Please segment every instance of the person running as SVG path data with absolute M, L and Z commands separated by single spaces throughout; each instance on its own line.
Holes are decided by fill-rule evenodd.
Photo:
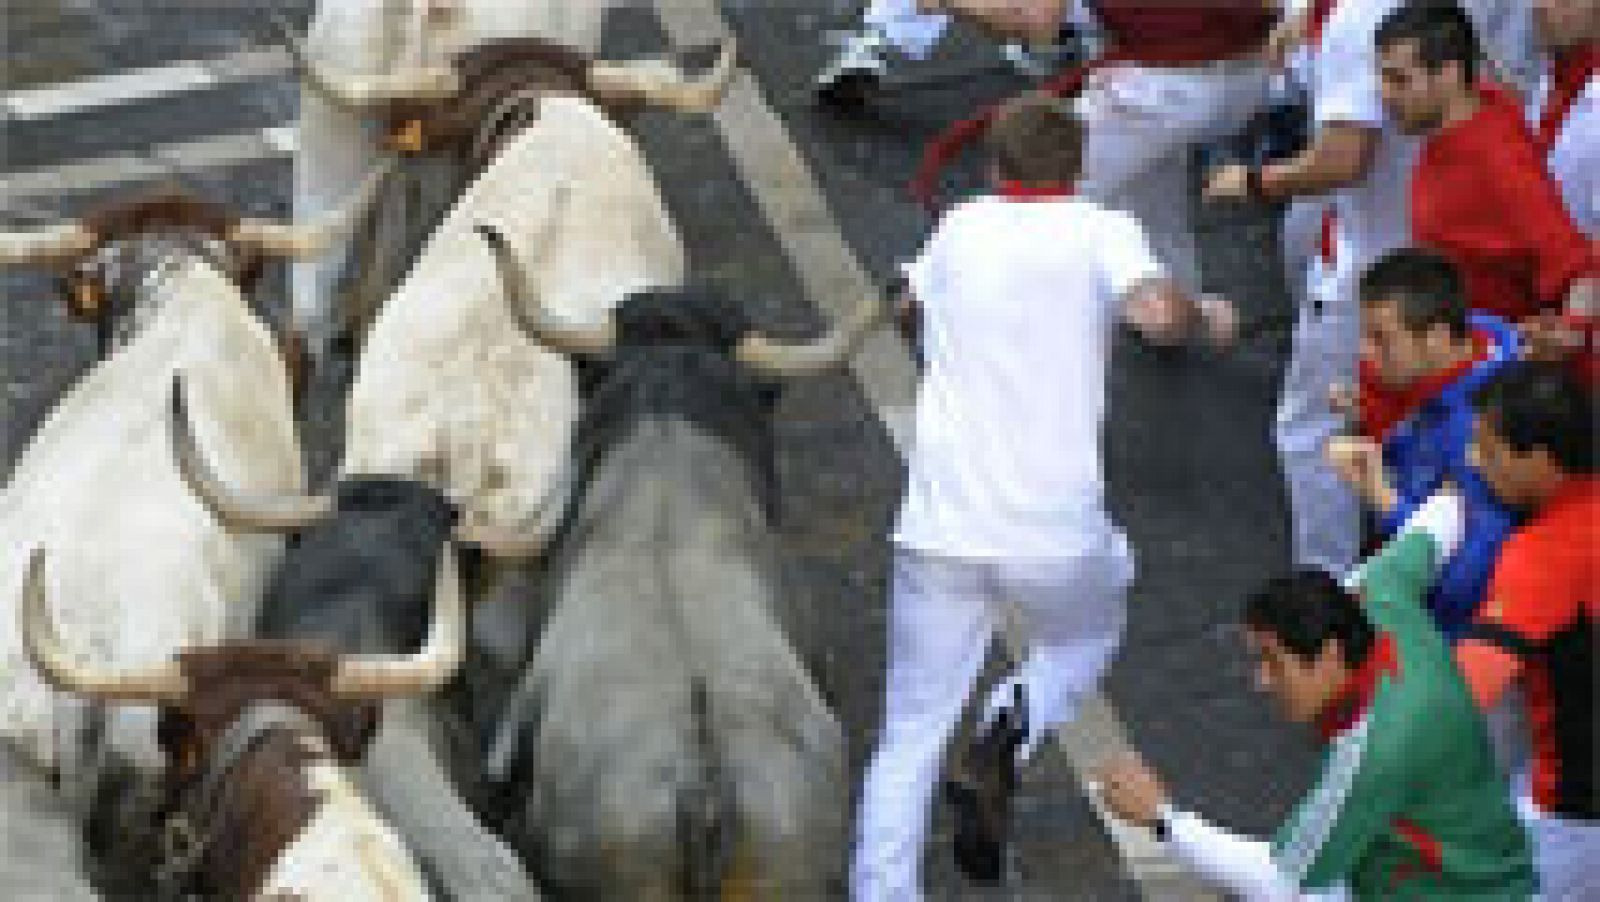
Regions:
M 879 744 L 865 778 L 850 882 L 857 901 L 921 899 L 921 857 L 941 761 L 1004 613 L 1015 613 L 1030 645 L 1025 660 L 988 698 L 989 723 L 974 748 L 991 750 L 952 786 L 958 801 L 958 862 L 978 879 L 998 879 L 1013 772 L 1052 727 L 1071 722 L 1119 647 L 1134 564 L 1128 541 L 1106 510 L 1101 441 L 1111 343 L 1116 322 L 1125 318 L 1150 339 L 1170 342 L 1203 333 L 1220 345 L 1232 337 L 1232 306 L 1217 297 L 1194 301 L 1166 276 L 1137 220 L 1075 194 L 1086 141 L 1084 122 L 1049 98 L 1029 97 L 1005 106 L 989 137 L 994 192 L 954 207 L 943 218 L 907 270 L 907 306 L 918 311 L 925 367 L 917 401 L 905 493 L 894 530 L 884 719 Z
M 1317 782 L 1270 843 L 1241 837 L 1176 804 L 1158 776 L 1135 754 L 1105 766 L 1098 775 L 1106 803 L 1119 818 L 1154 829 L 1177 859 L 1194 872 L 1251 902 L 1289 902 L 1344 886 L 1356 900 L 1526 900 L 1535 896 L 1536 878 L 1526 833 L 1514 810 L 1482 719 L 1445 642 L 1422 606 L 1422 599 L 1462 540 L 1464 512 L 1460 496 L 1442 491 L 1419 508 L 1392 542 L 1350 577 L 1348 590 L 1323 571 L 1309 568 L 1272 580 L 1246 602 L 1243 620 L 1257 682 L 1292 722 L 1314 724 L 1327 745 Z
M 1379 540 L 1387 540 L 1429 496 L 1449 484 L 1462 493 L 1468 522 L 1461 549 L 1446 562 L 1426 598 L 1426 606 L 1448 640 L 1454 641 L 1471 622 L 1480 605 L 1500 547 L 1518 521 L 1513 512 L 1500 502 L 1468 461 L 1473 421 L 1472 392 L 1520 356 L 1518 333 L 1508 324 L 1487 315 L 1468 313 L 1463 282 L 1451 261 L 1434 252 L 1406 248 L 1382 258 L 1364 275 L 1361 283 L 1363 364 L 1386 390 L 1389 406 L 1379 412 L 1363 394 L 1364 435 L 1335 438 L 1328 447 L 1329 460 L 1357 490 L 1377 520 Z
M 1473 449 L 1475 462 L 1496 495 L 1505 503 L 1526 512 L 1530 520 L 1503 545 L 1483 607 L 1456 648 L 1456 657 L 1481 708 L 1493 712 L 1512 686 L 1520 684 L 1533 753 L 1531 767 L 1518 785 L 1518 804 L 1534 835 L 1543 892 L 1550 901 L 1600 898 L 1600 794 L 1596 782 L 1596 650 L 1600 642 L 1600 496 L 1595 435 L 1596 411 L 1592 393 L 1558 364 L 1528 362 L 1509 367 L 1479 390 Z

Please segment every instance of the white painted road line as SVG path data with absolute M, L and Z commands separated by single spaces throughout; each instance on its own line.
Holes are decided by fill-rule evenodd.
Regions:
M 865 293 L 879 290 L 860 265 L 839 230 L 818 185 L 777 114 L 762 99 L 753 78 L 744 73 L 715 114 L 716 123 L 735 165 L 767 218 L 810 297 L 819 309 L 835 319 L 852 310 Z M 915 397 L 915 367 L 903 343 L 880 330 L 853 361 L 852 371 L 903 455 L 904 418 Z M 1095 806 L 1129 873 L 1138 883 L 1145 898 L 1155 900 L 1192 900 L 1216 898 L 1182 873 L 1153 838 L 1116 822 L 1102 807 Z M 1086 792 L 1090 772 L 1109 758 L 1131 749 L 1125 730 L 1108 701 L 1098 694 L 1086 704 L 1077 721 L 1057 735 L 1061 742 L 1045 746 L 1047 756 L 1059 747 Z M 732 31 L 712 0 L 655 0 L 658 16 L 672 43 L 682 47 L 702 46 L 720 39 Z
M 34 121 L 211 88 L 275 75 L 289 71 L 291 64 L 287 53 L 279 48 L 253 48 L 218 58 L 184 61 L 158 66 L 120 71 L 86 79 L 8 92 L 0 100 L 0 109 L 16 122 Z
M 32 198 L 54 198 L 92 192 L 121 185 L 153 181 L 169 177 L 175 172 L 193 172 L 207 169 L 240 166 L 289 158 L 297 144 L 294 126 L 276 126 L 259 130 L 211 136 L 194 140 L 157 146 L 141 153 L 126 152 L 54 166 L 19 171 L 0 177 L 0 209 L 6 209 L 20 201 Z

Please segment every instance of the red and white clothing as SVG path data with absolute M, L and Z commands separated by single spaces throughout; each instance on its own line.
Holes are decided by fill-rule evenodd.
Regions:
M 1559 309 L 1574 281 L 1597 273 L 1595 243 L 1576 226 L 1515 101 L 1500 88 L 1480 87 L 1480 107 L 1474 115 L 1429 135 L 1419 156 L 1411 184 L 1412 234 L 1417 244 L 1438 250 L 1454 262 L 1464 278 L 1470 308 L 1515 322 L 1544 310 Z
M 1012 192 L 961 203 L 947 212 L 906 275 L 922 313 L 925 368 L 917 402 L 906 493 L 895 530 L 884 726 L 863 790 L 851 882 L 857 902 L 907 902 L 922 898 L 920 860 L 943 754 L 998 630 L 1014 622 L 1028 647 L 1014 676 L 990 695 L 990 710 L 1010 702 L 1014 682 L 1025 687 L 1031 750 L 1050 729 L 1072 720 L 1119 648 L 1134 561 L 1126 538 L 1105 509 L 1101 443 L 1111 342 L 1123 300 L 1136 285 L 1164 274 L 1137 221 L 1085 199 Z
M 1550 173 L 1557 181 L 1569 213 L 1581 229 L 1592 238 L 1600 237 L 1600 79 L 1595 76 L 1600 63 L 1600 49 L 1591 44 L 1573 50 L 1556 59 L 1544 59 L 1539 81 L 1526 110 L 1538 146 L 1545 156 Z
M 1600 892 L 1600 789 L 1596 782 L 1596 667 L 1600 614 L 1600 476 L 1574 476 L 1503 548 L 1483 608 L 1458 651 L 1471 677 L 1474 664 L 1469 643 L 1485 643 L 1519 658 L 1533 757 L 1520 802 L 1535 842 L 1545 899 L 1587 899 Z
M 1600 47 L 1588 44 L 1542 62 L 1541 78 L 1526 111 L 1540 150 L 1545 153 L 1550 173 L 1556 179 L 1567 208 L 1577 225 L 1592 239 L 1600 239 L 1600 78 L 1595 77 L 1600 64 Z M 1572 365 L 1578 377 L 1591 387 L 1600 386 L 1600 315 L 1572 315 L 1571 324 L 1584 336 L 1585 344 L 1575 357 Z
M 1375 33 L 1380 23 L 1402 0 L 1363 2 L 1318 0 L 1311 6 L 1312 26 L 1308 42 L 1308 71 L 1314 123 L 1318 130 L 1337 124 L 1358 126 L 1380 133 L 1370 170 L 1359 182 L 1328 195 L 1320 253 L 1313 256 L 1300 293 L 1304 297 L 1278 407 L 1275 436 L 1291 502 L 1294 562 L 1339 574 L 1353 566 L 1359 551 L 1360 505 L 1355 493 L 1322 458 L 1326 441 L 1342 429 L 1345 421 L 1330 403 L 1330 388 L 1355 383 L 1360 331 L 1356 290 L 1361 273 L 1382 255 L 1408 243 L 1407 185 L 1417 142 L 1389 128 L 1378 89 Z
M 1227 137 L 1240 131 L 1266 100 L 1269 77 L 1265 67 L 1250 54 L 1265 39 L 1263 4 L 1211 2 L 1208 13 L 1148 0 L 1072 0 L 1065 5 L 1065 21 L 1098 38 L 1112 52 L 1133 47 L 1140 61 L 1111 65 L 1093 74 L 1074 104 L 1087 129 L 1080 193 L 1103 205 L 1132 213 L 1143 225 L 1165 267 L 1178 282 L 1193 292 L 1200 290 L 1188 153 L 1194 144 Z M 925 56 L 942 36 L 951 18 L 918 12 L 916 0 L 876 0 L 867 7 L 866 22 L 890 43 L 913 57 Z

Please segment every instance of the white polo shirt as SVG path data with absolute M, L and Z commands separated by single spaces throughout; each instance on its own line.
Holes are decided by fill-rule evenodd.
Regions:
M 907 272 L 911 291 L 922 307 L 925 367 L 918 397 L 907 489 L 893 540 L 904 548 L 957 557 L 1052 558 L 1082 553 L 1114 529 L 1105 511 L 1101 442 L 1110 346 L 1122 296 L 1138 283 L 1163 274 L 1141 226 L 1131 216 L 1076 198 L 1019 200 L 985 197 L 956 206 L 943 219 Z
M 1402 0 L 1341 0 L 1331 14 L 1310 60 L 1312 114 L 1316 129 L 1342 123 L 1383 130 L 1368 174 L 1358 182 L 1335 193 L 1332 200 L 1336 217 L 1335 260 L 1336 284 L 1341 292 L 1353 292 L 1356 281 L 1369 265 L 1388 252 L 1409 244 L 1409 181 L 1419 145 L 1418 139 L 1404 136 L 1389 125 L 1382 105 L 1377 67 L 1376 32 L 1383 19 L 1402 4 Z

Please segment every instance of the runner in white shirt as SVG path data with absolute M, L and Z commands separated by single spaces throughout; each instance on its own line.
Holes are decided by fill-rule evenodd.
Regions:
M 1322 253 L 1312 258 L 1303 293 L 1307 301 L 1302 307 L 1278 409 L 1277 440 L 1291 500 L 1295 563 L 1341 575 L 1355 563 L 1360 542 L 1358 501 L 1323 459 L 1323 445 L 1344 426 L 1344 416 L 1332 403 L 1333 388 L 1354 386 L 1359 338 L 1359 310 L 1355 295 L 1360 274 L 1379 257 L 1408 243 L 1408 184 L 1417 144 L 1388 127 L 1379 92 L 1374 35 L 1379 24 L 1402 0 L 1336 0 L 1331 4 L 1313 3 L 1300 23 L 1310 55 L 1310 90 L 1316 134 L 1310 147 L 1296 158 L 1259 167 L 1227 166 L 1213 172 L 1205 193 L 1212 199 L 1281 199 L 1330 196 L 1332 219 Z
M 1031 646 L 1025 663 L 990 698 L 995 723 L 1025 720 L 1028 732 L 1018 752 L 1026 757 L 1046 730 L 1071 720 L 1079 703 L 1091 692 L 1118 647 L 1124 619 L 1124 594 L 1135 569 L 1128 543 L 1105 509 L 1100 446 L 1111 338 L 1120 317 L 1156 341 L 1178 340 L 1204 319 L 1215 341 L 1227 341 L 1233 329 L 1232 308 L 1219 298 L 1195 303 L 1167 280 L 1136 220 L 1071 195 L 1080 171 L 1084 127 L 1074 114 L 1042 98 L 1027 98 L 1008 106 L 990 135 L 998 192 L 951 209 L 908 270 L 909 293 L 921 315 L 926 367 L 918 400 L 907 491 L 895 531 L 885 718 L 880 746 L 866 779 L 852 879 L 855 900 L 920 899 L 920 861 L 930 806 L 944 750 L 1003 618 L 1014 613 Z M 1025 709 L 999 718 L 1021 685 Z M 1012 772 L 1015 757 L 997 765 Z

